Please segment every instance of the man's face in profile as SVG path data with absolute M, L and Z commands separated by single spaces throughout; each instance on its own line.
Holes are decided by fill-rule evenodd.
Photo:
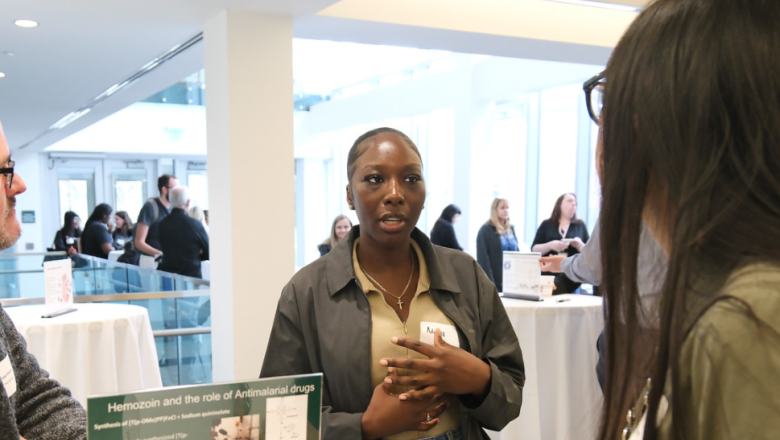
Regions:
M 15 209 L 16 201 L 16 195 L 23 193 L 26 189 L 26 186 L 20 175 L 15 174 L 13 178 L 13 185 L 9 189 L 9 183 L 11 180 L 11 176 L 3 173 L 0 177 L 0 185 L 4 191 L 0 195 L 0 215 L 2 215 L 2 221 L 0 224 L 0 249 L 6 249 L 14 245 L 21 233 L 21 228 L 17 218 Z M 9 167 L 8 162 L 11 160 L 10 155 L 10 151 L 1 124 L 0 127 L 0 168 Z

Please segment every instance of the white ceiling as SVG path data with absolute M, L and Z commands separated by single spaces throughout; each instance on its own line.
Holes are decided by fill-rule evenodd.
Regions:
M 403 4 L 412 20 L 377 16 L 372 11 L 379 0 L 199 0 L 137 0 L 126 2 L 87 0 L 0 0 L 0 52 L 13 51 L 16 57 L 0 56 L 0 71 L 7 75 L 0 79 L 0 117 L 11 148 L 17 148 L 34 139 L 62 117 L 79 108 L 112 85 L 128 77 L 149 61 L 200 32 L 204 23 L 224 9 L 253 11 L 295 16 L 295 37 L 406 46 L 462 52 L 604 65 L 611 51 L 611 40 L 603 38 L 605 26 L 612 34 L 626 26 L 626 18 L 604 10 L 556 4 L 557 17 L 538 15 L 536 25 L 559 26 L 563 15 L 587 15 L 590 32 L 584 32 L 574 40 L 511 32 L 512 20 L 505 11 L 493 8 L 476 17 L 471 12 L 475 6 L 513 2 L 545 2 L 541 0 L 448 0 L 450 22 L 441 21 L 441 11 L 419 8 L 426 3 L 438 3 L 442 0 L 396 0 L 382 3 Z M 202 47 L 200 43 L 131 86 L 100 104 L 90 113 L 64 129 L 48 134 L 27 148 L 39 150 L 149 95 L 202 68 Z M 39 28 L 23 29 L 12 24 L 15 19 L 32 19 L 40 22 Z M 528 19 L 529 10 L 510 8 L 519 24 Z M 617 3 L 635 4 L 646 0 L 611 0 Z M 471 14 L 471 20 L 459 21 L 458 15 Z M 497 32 L 492 23 L 502 23 Z

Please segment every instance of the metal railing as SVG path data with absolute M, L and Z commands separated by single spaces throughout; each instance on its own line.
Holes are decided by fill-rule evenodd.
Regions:
M 74 303 L 97 303 L 123 301 L 133 301 L 144 300 L 210 297 L 210 290 L 202 290 L 163 292 L 134 293 L 120 294 L 113 294 L 78 296 L 73 296 Z M 191 328 L 153 331 L 153 337 L 171 337 L 192 335 L 207 334 L 211 334 L 211 327 L 199 327 Z M 12 298 L 0 299 L 0 305 L 5 308 L 10 307 L 32 305 L 40 305 L 45 304 L 45 298 L 41 297 L 35 297 L 33 298 Z

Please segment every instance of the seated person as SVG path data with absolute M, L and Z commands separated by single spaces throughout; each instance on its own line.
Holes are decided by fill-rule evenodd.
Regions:
M 69 390 L 50 378 L 47 372 L 40 368 L 34 356 L 27 351 L 25 340 L 16 330 L 10 319 L 0 305 L 0 375 L 9 381 L 0 385 L 0 440 L 14 440 L 27 438 L 31 440 L 86 440 L 86 415 L 84 409 L 71 395 Z M 0 230 L 0 250 L 12 247 L 22 232 L 14 210 L 15 197 L 26 191 L 26 186 L 20 175 L 15 174 L 8 146 L 0 125 L 0 183 L 5 191 L 0 199 L 0 211 L 9 214 L 1 218 L 2 226 Z
M 118 211 L 114 217 L 115 223 L 115 229 L 112 235 L 113 239 L 113 245 L 116 250 L 123 250 L 125 244 L 132 241 L 133 233 L 133 222 L 126 211 Z
M 158 270 L 198 278 L 202 278 L 200 262 L 209 259 L 209 238 L 202 223 L 188 216 L 187 212 L 190 202 L 187 186 L 177 186 L 171 190 L 169 199 L 172 209 L 170 213 L 159 223 L 159 238 L 163 255 Z
M 80 226 L 80 218 L 74 211 L 67 211 L 64 216 L 64 226 L 56 233 L 53 244 L 53 250 L 58 251 L 66 251 L 70 257 L 71 256 L 77 253 L 77 243 L 82 233 Z
M 100 258 L 107 259 L 109 253 L 115 249 L 113 245 L 114 240 L 109 231 L 109 222 L 113 209 L 110 205 L 104 203 L 97 206 L 87 221 L 81 240 L 81 253 Z

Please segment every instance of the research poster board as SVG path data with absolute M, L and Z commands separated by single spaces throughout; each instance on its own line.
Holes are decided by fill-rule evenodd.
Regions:
M 118 395 L 88 397 L 87 408 L 88 440 L 175 440 L 179 439 L 250 440 L 320 440 L 320 429 L 322 386 L 322 374 L 313 374 L 262 379 L 252 381 L 176 387 Z
M 539 263 L 540 253 L 534 252 L 528 253 L 503 251 L 503 293 L 509 295 L 516 295 L 541 298 L 541 271 Z
M 45 311 L 47 315 L 52 315 L 73 309 L 73 290 L 72 263 L 70 258 L 60 259 L 62 260 L 47 261 L 43 263 L 44 270 L 45 290 Z

